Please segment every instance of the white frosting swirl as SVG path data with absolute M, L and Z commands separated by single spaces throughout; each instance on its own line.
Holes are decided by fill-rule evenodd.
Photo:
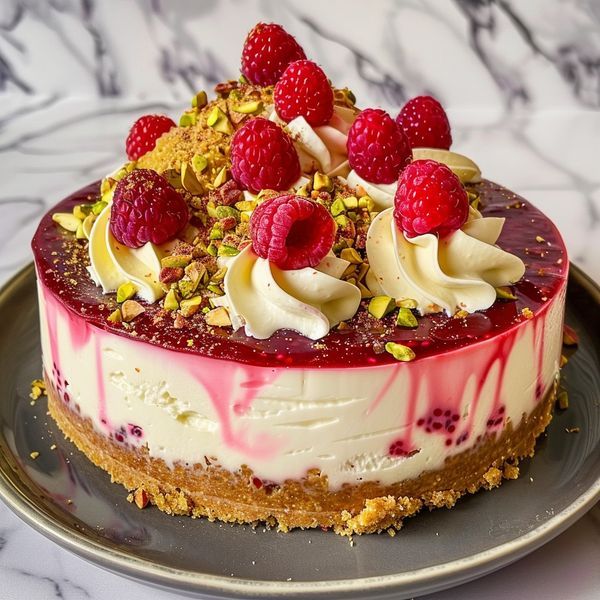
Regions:
M 331 176 L 337 175 L 346 176 L 350 170 L 347 157 L 347 136 L 357 112 L 348 107 L 335 106 L 333 115 L 328 124 L 321 126 L 313 127 L 301 116 L 294 119 L 287 124 L 279 118 L 274 109 L 271 114 L 270 119 L 280 124 L 288 133 L 292 139 L 300 160 L 301 169 L 303 173 L 312 173 L 316 170 Z
M 316 269 L 308 267 L 294 270 L 281 270 L 267 260 L 257 256 L 249 246 L 228 263 L 228 268 L 224 281 L 225 295 L 218 303 L 228 308 L 234 329 L 245 324 L 246 335 L 259 339 L 266 339 L 280 329 L 291 329 L 315 341 L 325 336 L 333 326 L 354 316 L 360 303 L 361 295 L 357 287 L 338 278 L 349 263 L 330 254 Z
M 374 294 L 384 294 L 397 299 L 411 298 L 417 301 L 419 313 L 424 314 L 443 311 L 451 315 L 458 310 L 472 312 L 489 308 L 496 299 L 495 287 L 508 285 L 517 281 L 524 275 L 525 267 L 521 259 L 503 250 L 495 245 L 504 224 L 503 218 L 483 218 L 480 213 L 471 208 L 469 219 L 462 228 L 439 240 L 437 235 L 429 234 L 408 238 L 397 228 L 391 208 L 380 213 L 372 223 L 368 233 L 366 248 L 370 265 L 367 281 L 369 287 Z
M 91 230 L 88 249 L 91 265 L 88 269 L 92 278 L 96 284 L 102 288 L 104 293 L 114 292 L 124 283 L 131 282 L 137 287 L 137 296 L 150 303 L 155 302 L 164 296 L 164 292 L 159 282 L 159 278 L 161 267 L 161 257 L 165 255 L 161 248 L 149 242 L 139 249 L 129 248 L 117 241 L 111 233 L 109 224 L 110 218 L 111 203 L 109 203 L 96 219 Z

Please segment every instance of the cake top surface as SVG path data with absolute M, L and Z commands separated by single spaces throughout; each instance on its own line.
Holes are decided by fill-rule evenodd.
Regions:
M 181 329 L 160 304 L 145 304 L 145 311 L 129 323 L 114 323 L 106 320 L 117 306 L 115 295 L 107 295 L 91 281 L 86 270 L 89 260 L 85 243 L 56 227 L 51 215 L 55 210 L 66 211 L 83 202 L 89 202 L 98 197 L 99 184 L 95 183 L 67 198 L 43 218 L 33 240 L 33 248 L 39 277 L 43 285 L 68 308 L 99 328 L 170 349 L 265 366 L 310 367 L 340 367 L 381 365 L 395 362 L 393 356 L 383 350 L 385 343 L 391 341 L 411 347 L 419 358 L 459 348 L 501 334 L 540 311 L 564 286 L 568 269 L 565 248 L 559 233 L 551 221 L 531 204 L 503 187 L 486 181 L 476 185 L 481 197 L 483 215 L 504 217 L 507 221 L 498 244 L 523 259 L 526 265 L 525 277 L 512 287 L 516 300 L 497 300 L 489 309 L 458 317 L 439 313 L 421 316 L 415 329 L 398 328 L 394 312 L 379 320 L 372 317 L 367 310 L 369 300 L 365 299 L 356 315 L 344 329 L 334 329 L 322 339 L 315 341 L 289 330 L 280 330 L 267 339 L 261 340 L 247 336 L 243 330 L 232 332 L 231 328 L 208 326 L 201 312 L 189 317 Z
M 506 189 L 483 179 L 474 160 L 453 151 L 451 125 L 442 105 L 432 96 L 418 96 L 407 101 L 395 118 L 380 108 L 358 109 L 351 90 L 334 87 L 318 64 L 308 60 L 300 44 L 279 25 L 260 23 L 248 33 L 242 52 L 240 80 L 217 84 L 212 101 L 204 91 L 197 92 L 177 124 L 165 115 L 143 115 L 133 124 L 124 146 L 129 161 L 115 172 L 64 200 L 43 219 L 32 243 L 40 281 L 70 309 L 100 328 L 164 347 L 224 359 L 264 365 L 336 367 L 377 365 L 417 359 L 490 338 L 534 316 L 563 286 L 569 268 L 564 245 L 554 225 L 533 206 Z

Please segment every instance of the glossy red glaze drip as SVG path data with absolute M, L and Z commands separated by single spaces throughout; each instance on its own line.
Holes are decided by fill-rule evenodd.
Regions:
M 419 319 L 419 327 L 412 331 L 394 327 L 384 339 L 410 345 L 415 351 L 418 359 L 446 352 L 498 335 L 522 322 L 521 309 L 527 307 L 536 314 L 561 288 L 567 276 L 568 262 L 563 242 L 555 226 L 535 207 L 506 189 L 490 182 L 479 184 L 484 216 L 504 217 L 506 223 L 498 244 L 504 249 L 522 258 L 527 266 L 525 278 L 514 287 L 517 301 L 498 301 L 490 309 L 476 313 L 459 322 L 444 315 L 432 315 Z M 337 368 L 391 364 L 395 360 L 387 353 L 374 350 L 381 345 L 381 331 L 369 328 L 356 318 L 350 322 L 351 330 L 334 330 L 317 344 L 289 330 L 279 331 L 267 340 L 256 340 L 245 335 L 242 330 L 232 333 L 225 330 L 207 330 L 201 315 L 196 315 L 185 329 L 175 329 L 168 318 L 158 325 L 153 322 L 160 309 L 158 305 L 150 305 L 142 315 L 135 320 L 135 339 L 190 354 L 198 354 L 248 364 L 263 366 L 300 368 L 304 367 Z M 90 324 L 122 336 L 132 335 L 121 325 L 109 323 L 106 319 L 111 310 L 107 303 L 108 298 L 91 281 L 85 269 L 87 263 L 84 259 L 78 264 L 67 264 L 66 259 L 72 257 L 67 245 L 75 242 L 51 221 L 51 213 L 59 211 L 70 211 L 74 205 L 97 198 L 99 185 L 95 183 L 65 199 L 43 218 L 35 235 L 32 244 L 38 275 L 43 285 L 63 304 Z M 541 236 L 546 242 L 536 243 L 536 236 Z M 194 347 L 188 347 L 189 338 L 194 338 Z

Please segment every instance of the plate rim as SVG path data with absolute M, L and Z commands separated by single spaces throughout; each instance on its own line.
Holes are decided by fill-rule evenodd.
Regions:
M 370 577 L 309 582 L 247 579 L 200 573 L 166 566 L 156 562 L 129 555 L 117 549 L 112 549 L 63 524 L 40 508 L 33 499 L 16 486 L 9 473 L 0 467 L 0 499 L 19 518 L 51 541 L 89 562 L 106 570 L 144 583 L 161 587 L 165 589 L 197 594 L 204 593 L 224 595 L 293 598 L 339 594 L 354 595 L 374 592 L 381 596 L 411 590 L 411 595 L 426 587 L 428 593 L 453 587 L 497 570 L 534 551 L 560 534 L 581 517 L 600 500 L 600 476 L 567 507 L 543 523 L 515 539 L 478 553 L 445 563 L 404 572 Z M 580 268 L 571 263 L 569 277 L 577 282 L 600 304 L 600 286 Z M 34 273 L 34 263 L 29 263 L 10 278 L 0 289 L 0 307 L 13 290 Z

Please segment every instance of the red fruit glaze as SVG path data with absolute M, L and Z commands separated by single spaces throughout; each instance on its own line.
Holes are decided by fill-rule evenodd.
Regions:
M 395 197 L 394 217 L 397 225 L 409 238 L 429 233 L 435 233 L 442 237 L 456 231 L 466 222 L 469 212 L 469 206 L 467 193 L 457 176 L 445 165 L 431 160 L 417 160 L 406 167 L 400 177 Z
M 255 209 L 250 220 L 250 233 L 254 250 L 258 256 L 268 259 L 284 270 L 314 267 L 320 263 L 332 247 L 335 238 L 336 228 L 335 222 L 325 207 L 320 204 L 299 196 L 286 195 L 266 200 Z
M 172 239 L 187 225 L 189 218 L 189 211 L 185 200 L 164 178 L 154 171 L 147 169 L 137 169 L 124 177 L 116 186 L 111 207 L 110 228 L 113 235 L 119 242 L 131 248 L 138 248 L 149 242 L 160 245 Z
M 392 118 L 384 110 L 368 108 L 361 112 L 356 118 L 348 134 L 347 146 L 349 163 L 359 176 L 372 183 L 392 183 L 396 181 L 402 169 L 410 162 L 412 155 L 408 141 L 402 130 Z
M 263 189 L 271 189 L 279 191 L 288 190 L 301 174 L 299 158 L 291 139 L 278 125 L 261 117 L 250 120 L 236 132 L 232 139 L 231 146 L 231 169 L 233 177 L 240 185 L 249 190 L 256 193 Z
M 264 86 L 275 85 L 289 64 L 294 61 L 305 59 L 305 54 L 301 46 L 296 42 L 295 38 L 285 31 L 282 26 L 274 23 L 267 24 L 259 22 L 248 34 L 243 47 L 241 61 L 241 73 L 252 83 Z
M 444 149 L 448 150 L 452 143 L 451 129 L 447 116 L 441 104 L 434 98 L 430 96 L 418 96 L 408 101 L 397 116 L 396 120 L 408 138 L 411 148 L 420 147 L 427 147 Z
M 483 216 L 506 218 L 506 222 L 498 242 L 499 246 L 523 259 L 527 266 L 525 277 L 513 287 L 517 301 L 498 301 L 488 309 L 458 320 L 440 313 L 419 318 L 419 327 L 414 329 L 395 328 L 393 314 L 372 327 L 372 321 L 356 318 L 348 322 L 350 328 L 346 330 L 333 330 L 317 344 L 291 331 L 281 330 L 265 341 L 249 338 L 240 330 L 229 335 L 207 328 L 202 314 L 194 315 L 185 329 L 176 329 L 169 319 L 156 320 L 161 314 L 160 304 L 145 305 L 146 311 L 135 319 L 133 329 L 129 331 L 106 320 L 111 310 L 102 291 L 94 285 L 87 272 L 87 252 L 80 250 L 76 256 L 71 248 L 81 248 L 80 243 L 74 241 L 53 222 L 51 217 L 54 212 L 71 212 L 75 205 L 93 201 L 99 196 L 99 183 L 92 184 L 62 201 L 43 217 L 33 240 L 32 245 L 40 283 L 60 302 L 73 312 L 74 332 L 88 333 L 90 328 L 81 328 L 82 314 L 90 325 L 127 337 L 134 331 L 138 341 L 176 350 L 184 354 L 211 356 L 244 364 L 264 367 L 315 368 L 339 368 L 398 364 L 388 352 L 375 353 L 372 345 L 382 343 L 382 325 L 386 327 L 385 340 L 410 345 L 418 356 L 412 367 L 424 358 L 441 354 L 498 336 L 523 322 L 522 309 L 527 307 L 537 315 L 556 294 L 563 291 L 568 270 L 567 255 L 560 235 L 550 220 L 528 202 L 503 187 L 484 180 L 476 189 L 480 192 Z M 440 393 L 449 383 L 443 378 L 439 383 Z M 535 243 L 536 234 L 547 240 L 544 244 Z M 193 335 L 194 345 L 191 349 L 187 343 Z M 65 259 L 78 258 L 72 265 Z
M 129 160 L 136 160 L 154 148 L 158 139 L 165 133 L 176 126 L 175 122 L 167 116 L 153 114 L 140 117 L 133 125 L 130 130 L 126 142 L 126 152 Z
M 288 122 L 299 116 L 303 116 L 311 126 L 319 126 L 328 123 L 333 114 L 334 102 L 333 90 L 327 77 L 323 71 L 316 63 L 306 60 L 294 61 L 289 65 L 275 87 L 274 94 L 274 100 L 277 113 L 280 118 Z

